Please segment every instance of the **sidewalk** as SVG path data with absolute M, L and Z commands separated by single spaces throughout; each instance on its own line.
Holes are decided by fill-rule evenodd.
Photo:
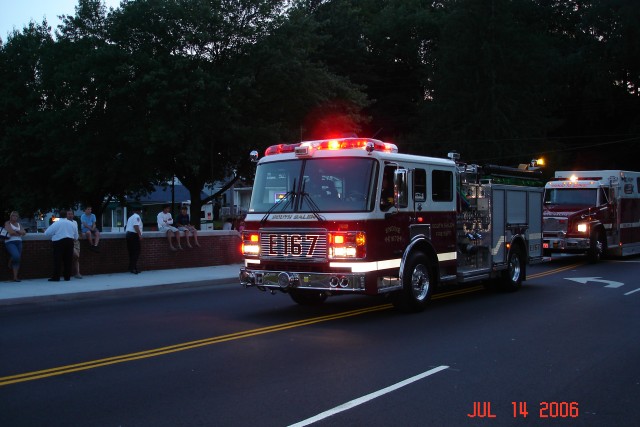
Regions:
M 193 287 L 236 282 L 239 287 L 238 275 L 242 264 L 232 264 L 219 266 L 165 270 L 144 271 L 137 275 L 129 273 L 120 273 L 86 276 L 82 279 L 73 278 L 69 281 L 49 282 L 46 278 L 23 280 L 19 282 L 0 282 L 0 307 L 11 305 L 70 300 L 75 299 L 96 297 L 104 294 L 117 295 L 140 293 L 160 288 L 164 289 Z

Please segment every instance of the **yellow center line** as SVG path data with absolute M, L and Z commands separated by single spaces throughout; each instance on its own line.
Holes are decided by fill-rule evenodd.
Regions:
M 159 348 L 133 353 L 121 355 L 85 362 L 8 376 L 0 377 L 0 387 L 12 384 L 66 374 L 95 368 L 168 354 L 229 341 L 251 337 L 317 323 L 351 317 L 373 312 L 391 309 L 392 304 L 385 304 L 376 306 L 296 321 L 208 338 Z
M 433 296 L 432 300 L 445 298 L 462 294 L 471 293 L 486 289 L 482 285 L 478 285 L 473 287 L 460 289 L 458 290 L 440 293 Z
M 571 270 L 584 264 L 585 263 L 575 263 L 577 264 L 572 264 L 567 266 L 561 267 L 554 269 L 534 274 L 528 276 L 528 279 L 534 279 L 547 276 L 550 275 L 559 273 L 564 271 Z
M 393 307 L 391 303 L 376 306 L 306 319 L 248 330 L 224 335 L 197 340 L 143 351 L 57 367 L 8 376 L 0 377 L 0 387 L 8 385 L 77 372 L 115 364 L 122 363 L 169 354 L 201 347 L 285 330 L 343 318 L 351 317 L 374 312 L 387 310 Z M 483 290 L 483 285 L 471 287 L 434 295 L 432 299 L 440 299 Z M 579 263 L 528 276 L 531 278 L 538 278 L 572 269 L 583 264 Z

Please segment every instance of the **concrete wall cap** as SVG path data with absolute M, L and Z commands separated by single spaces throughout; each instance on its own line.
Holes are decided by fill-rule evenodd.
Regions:
M 198 236 L 239 236 L 239 232 L 235 230 L 206 230 L 202 231 L 198 230 Z M 40 241 L 49 240 L 51 239 L 43 234 L 45 233 L 28 233 L 22 237 L 24 241 Z M 102 232 L 100 239 L 120 239 L 125 238 L 126 234 L 125 232 Z M 143 238 L 159 238 L 166 237 L 166 232 L 152 231 L 143 231 Z M 84 234 L 79 238 L 84 239 Z M 184 232 L 181 232 L 181 236 L 183 236 Z

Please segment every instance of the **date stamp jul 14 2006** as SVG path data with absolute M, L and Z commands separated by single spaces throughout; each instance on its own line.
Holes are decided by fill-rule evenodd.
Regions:
M 578 418 L 579 414 L 579 407 L 578 402 L 547 402 L 545 401 L 539 402 L 537 408 L 531 408 L 526 401 L 520 401 L 516 402 L 511 402 L 512 408 L 512 412 L 510 415 L 514 418 L 526 418 L 530 416 L 534 417 L 537 416 L 542 419 L 547 418 Z M 496 414 L 492 413 L 491 402 L 485 401 L 486 402 L 477 401 L 473 403 L 473 411 L 466 416 L 470 418 L 497 418 Z

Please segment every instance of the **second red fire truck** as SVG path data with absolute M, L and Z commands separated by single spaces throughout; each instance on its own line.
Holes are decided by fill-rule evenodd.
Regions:
M 545 185 L 544 222 L 544 251 L 547 256 L 556 253 L 569 254 L 586 254 L 590 262 L 596 262 L 604 255 L 624 256 L 640 253 L 640 172 L 634 172 L 618 170 L 591 170 L 589 171 L 559 171 L 555 173 L 555 178 Z
M 242 234 L 242 249 L 246 264 L 240 273 L 241 284 L 262 290 L 286 292 L 299 304 L 319 303 L 331 295 L 350 294 L 389 295 L 396 306 L 409 312 L 422 310 L 436 288 L 496 278 L 508 290 L 518 289 L 526 278 L 526 264 L 542 259 L 542 217 L 543 187 L 528 185 L 537 180 L 534 171 L 493 166 L 483 167 L 460 163 L 455 152 L 447 159 L 401 154 L 395 145 L 372 139 L 342 138 L 276 145 L 268 148 L 257 166 L 251 202 Z

